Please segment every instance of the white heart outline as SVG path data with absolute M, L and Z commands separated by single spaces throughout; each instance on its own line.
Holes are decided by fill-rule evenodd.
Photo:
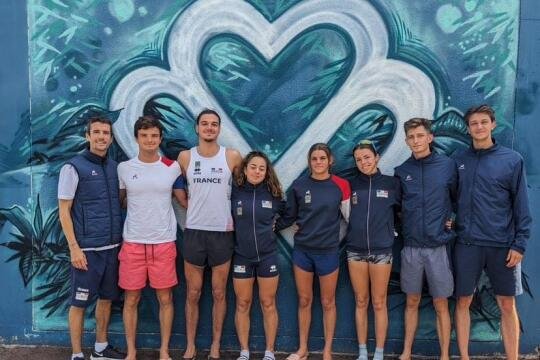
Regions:
M 305 155 L 314 142 L 328 142 L 342 124 L 359 109 L 372 104 L 378 104 L 386 107 L 393 113 L 397 121 L 396 131 L 379 164 L 383 172 L 392 173 L 394 167 L 404 161 L 410 154 L 404 143 L 403 122 L 412 117 L 431 117 L 435 108 L 435 93 L 433 84 L 427 75 L 415 67 L 399 60 L 387 59 L 388 49 L 388 35 L 384 22 L 374 7 L 365 0 L 307 0 L 293 6 L 271 24 L 253 6 L 243 0 L 199 0 L 182 12 L 170 28 L 167 51 L 170 70 L 154 66 L 138 68 L 125 76 L 116 87 L 112 95 L 109 107 L 113 109 L 123 108 L 114 128 L 116 139 L 129 157 L 137 155 L 137 147 L 132 136 L 133 123 L 142 112 L 144 105 L 154 94 L 164 93 L 174 96 L 194 115 L 207 106 L 216 109 L 222 117 L 222 128 L 220 141 L 223 145 L 236 148 L 244 154 L 252 149 L 212 95 L 201 74 L 198 59 L 207 41 L 217 35 L 227 33 L 242 37 L 270 62 L 298 34 L 316 25 L 329 24 L 339 27 L 351 37 L 357 55 L 349 76 L 318 116 L 279 159 L 275 166 L 283 185 L 286 189 L 306 166 Z

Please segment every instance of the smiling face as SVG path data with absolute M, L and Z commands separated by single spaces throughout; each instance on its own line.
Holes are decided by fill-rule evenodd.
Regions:
M 267 171 L 267 164 L 265 160 L 261 157 L 255 156 L 247 163 L 244 169 L 244 173 L 246 177 L 247 181 L 253 185 L 257 185 L 263 182 L 265 179 Z
M 90 124 L 90 128 L 86 134 L 86 140 L 89 142 L 90 152 L 100 156 L 105 156 L 109 146 L 111 145 L 113 139 L 112 134 L 112 130 L 110 124 L 106 123 L 98 122 L 94 122 Z
M 356 165 L 359 171 L 366 175 L 371 175 L 377 172 L 377 166 L 379 159 L 379 155 L 377 155 L 371 150 L 367 148 L 361 148 L 363 149 L 358 149 L 354 151 L 354 157 Z
M 430 146 L 433 140 L 433 135 L 427 131 L 424 126 L 418 126 L 408 130 L 406 134 L 406 142 L 413 154 L 415 158 L 422 158 L 429 155 L 431 153 Z
M 157 153 L 162 139 L 159 128 L 155 127 L 151 127 L 146 129 L 139 129 L 137 132 L 137 136 L 136 140 L 139 147 L 139 152 L 151 153 L 153 152 Z
M 330 167 L 332 160 L 331 156 L 330 156 L 323 150 L 314 150 L 311 154 L 309 160 L 309 165 L 311 172 L 312 177 L 317 178 L 324 178 L 329 176 Z
M 201 115 L 195 128 L 197 133 L 200 140 L 207 142 L 215 142 L 219 136 L 220 130 L 220 120 L 216 115 L 212 114 L 204 114 Z
M 491 141 L 492 132 L 496 126 L 496 122 L 492 120 L 488 114 L 480 112 L 471 114 L 468 120 L 468 129 L 473 141 L 478 143 L 487 142 Z

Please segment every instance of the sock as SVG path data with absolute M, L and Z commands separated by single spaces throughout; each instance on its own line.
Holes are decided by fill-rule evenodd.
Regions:
M 383 360 L 384 358 L 384 349 L 382 348 L 376 348 L 375 351 L 374 355 L 373 360 Z
M 245 357 L 249 359 L 250 354 L 249 350 L 241 350 L 240 355 L 240 357 Z
M 96 352 L 100 353 L 104 351 L 107 347 L 108 346 L 108 342 L 102 342 L 104 343 L 96 342 L 95 343 L 94 348 Z
M 78 357 L 80 357 L 84 358 L 84 355 L 81 351 L 80 353 L 72 354 L 71 359 L 73 360 Z
M 274 352 L 269 350 L 266 350 L 264 354 L 264 358 L 268 358 L 275 359 Z
M 358 360 L 367 360 L 368 358 L 367 345 L 365 344 L 359 344 L 359 353 Z

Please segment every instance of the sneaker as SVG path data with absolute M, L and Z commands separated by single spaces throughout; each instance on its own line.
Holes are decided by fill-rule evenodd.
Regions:
M 78 356 L 78 357 L 73 358 L 72 360 L 85 360 L 85 358 L 83 357 Z
M 97 352 L 93 349 L 91 356 L 91 360 L 108 360 L 125 359 L 126 355 L 126 354 L 115 348 L 110 345 L 108 345 L 105 349 L 105 350 L 101 352 Z

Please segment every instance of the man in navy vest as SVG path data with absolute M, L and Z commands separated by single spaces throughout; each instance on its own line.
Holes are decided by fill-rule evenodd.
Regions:
M 58 186 L 59 214 L 61 225 L 69 247 L 71 263 L 71 306 L 69 310 L 69 325 L 72 348 L 71 360 L 85 360 L 81 346 L 85 309 L 97 296 L 96 313 L 96 341 L 90 359 L 124 359 L 125 355 L 107 343 L 107 334 L 112 300 L 118 299 L 120 292 L 118 286 L 118 251 L 121 240 L 122 222 L 118 190 L 117 163 L 107 157 L 107 151 L 112 142 L 112 122 L 104 117 L 93 117 L 88 120 L 86 131 L 86 138 L 89 144 L 89 148 L 66 163 L 61 169 Z

